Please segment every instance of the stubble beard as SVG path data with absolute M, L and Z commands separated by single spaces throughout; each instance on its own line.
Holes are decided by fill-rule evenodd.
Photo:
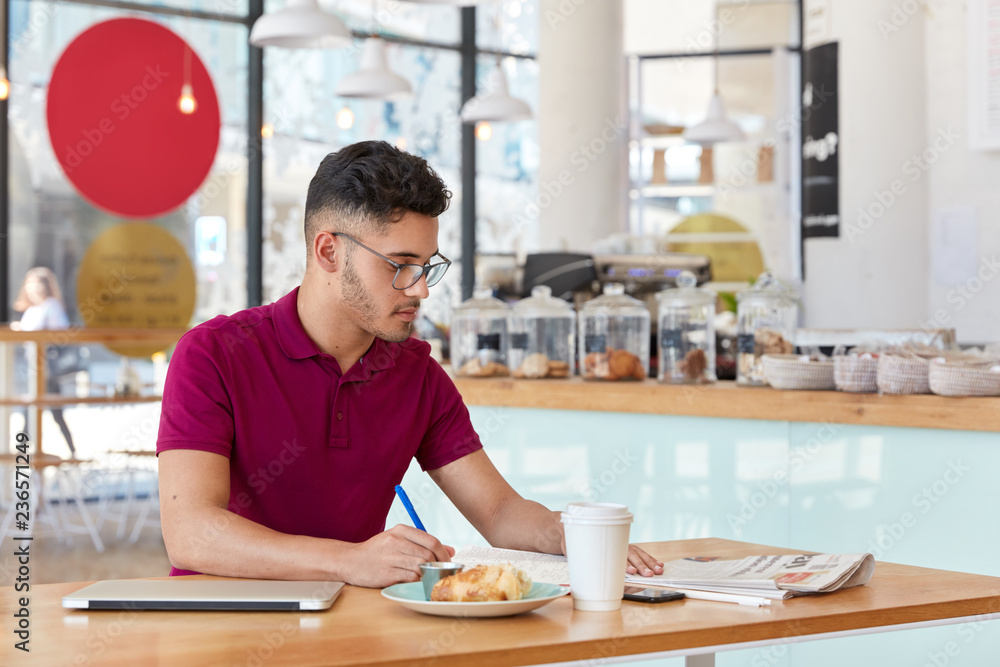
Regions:
M 389 342 L 402 342 L 409 338 L 413 329 L 413 323 L 400 321 L 398 328 L 388 329 L 381 327 L 377 324 L 380 314 L 376 300 L 348 261 L 344 271 L 341 291 L 345 302 L 355 310 L 359 317 L 359 326 L 374 336 Z

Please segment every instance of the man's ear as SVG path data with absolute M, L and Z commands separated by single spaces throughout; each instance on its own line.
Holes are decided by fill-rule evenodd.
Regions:
M 331 273 L 336 271 L 342 256 L 337 239 L 328 231 L 320 231 L 315 235 L 312 246 L 312 251 L 313 259 L 321 270 Z

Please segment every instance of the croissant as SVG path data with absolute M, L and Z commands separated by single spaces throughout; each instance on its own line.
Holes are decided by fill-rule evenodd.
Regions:
M 444 578 L 437 582 L 432 590 L 431 601 L 469 602 L 490 601 L 519 600 L 530 591 L 532 584 L 530 577 L 524 572 L 509 564 L 504 565 L 479 565 L 453 575 Z

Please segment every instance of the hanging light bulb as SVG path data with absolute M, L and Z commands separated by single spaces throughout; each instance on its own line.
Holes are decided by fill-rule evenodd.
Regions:
M 716 37 L 715 44 L 714 67 L 714 91 L 709 103 L 705 119 L 699 123 L 688 128 L 683 135 L 685 140 L 706 147 L 711 146 L 716 143 L 725 142 L 743 141 L 746 137 L 741 127 L 727 117 L 724 103 L 719 91 L 719 58 L 718 37 Z M 718 24 L 718 3 L 715 4 L 716 21 Z
M 10 92 L 10 83 L 8 79 L 5 64 L 0 64 L 0 101 L 8 99 Z M 3 48 L 0 52 L 4 54 L 4 62 L 6 62 L 7 48 L 7 34 L 8 26 L 2 21 L 0 21 L 0 48 Z M 6 14 L 6 10 L 0 14 L 0 18 L 3 18 L 2 14 Z
M 263 139 L 269 139 L 273 137 L 274 131 L 273 124 L 269 123 L 263 123 L 261 130 L 261 135 Z
M 197 108 L 197 103 L 194 97 L 191 82 L 191 52 L 185 43 L 184 60 L 184 75 L 180 98 L 178 100 L 178 107 L 181 113 L 188 115 L 193 114 Z
M 181 113 L 188 115 L 193 114 L 197 108 L 197 103 L 193 95 L 192 89 L 189 83 L 183 84 L 180 97 L 178 101 L 178 107 Z
M 490 123 L 483 120 L 476 125 L 475 134 L 476 138 L 482 141 L 489 141 L 492 136 L 492 127 Z
M 400 136 L 396 139 L 395 143 L 395 147 L 401 151 L 405 151 L 407 147 L 407 141 L 405 137 Z
M 336 121 L 338 128 L 346 130 L 351 128 L 354 123 L 354 115 L 351 109 L 345 106 L 336 114 Z

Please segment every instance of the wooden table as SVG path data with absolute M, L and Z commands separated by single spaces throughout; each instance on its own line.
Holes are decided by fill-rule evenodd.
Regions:
M 870 584 L 822 596 L 794 599 L 759 608 L 695 600 L 658 604 L 624 602 L 620 612 L 576 612 L 569 597 L 559 599 L 533 612 L 513 617 L 490 619 L 441 618 L 412 612 L 380 596 L 379 591 L 348 586 L 329 612 L 156 612 L 64 610 L 60 598 L 82 587 L 83 583 L 48 584 L 31 588 L 31 664 L 174 665 L 252 664 L 310 666 L 368 665 L 426 667 L 474 666 L 487 667 L 592 660 L 600 658 L 688 656 L 688 665 L 713 666 L 715 651 L 936 625 L 1000 618 L 1000 578 L 880 563 Z M 792 553 L 787 550 L 712 538 L 642 545 L 663 559 L 712 554 L 735 558 L 756 553 Z M 5 588 L 0 606 L 6 638 L 0 648 L 0 663 L 8 664 L 15 596 Z

